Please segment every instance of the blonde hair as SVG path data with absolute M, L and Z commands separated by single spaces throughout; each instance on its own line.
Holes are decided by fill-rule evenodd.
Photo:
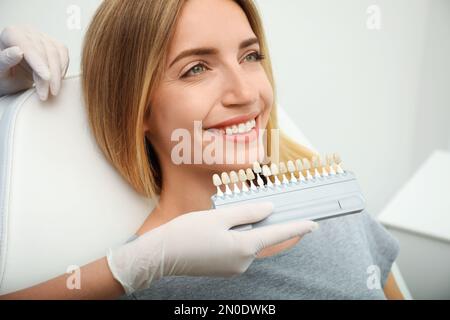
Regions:
M 161 173 L 157 156 L 152 147 L 145 137 L 143 127 L 144 119 L 151 107 L 149 102 L 152 93 L 162 76 L 170 40 L 174 33 L 176 23 L 185 0 L 104 0 L 95 14 L 86 34 L 83 47 L 81 67 L 82 71 L 82 85 L 89 122 L 94 136 L 100 148 L 108 160 L 137 192 L 147 197 L 153 197 L 161 191 Z M 267 58 L 261 61 L 274 91 L 274 101 L 276 101 L 275 84 L 267 44 L 260 16 L 256 6 L 251 0 L 235 0 L 246 14 L 252 29 L 260 42 L 261 53 Z M 281 132 L 279 156 L 280 161 L 305 157 L 311 158 L 314 154 L 310 149 L 296 143 Z M 267 131 L 278 128 L 276 103 L 274 103 L 267 127 Z M 269 151 L 272 143 L 269 134 L 267 140 Z

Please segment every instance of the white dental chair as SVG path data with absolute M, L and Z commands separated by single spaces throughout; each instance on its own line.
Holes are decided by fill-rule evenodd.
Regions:
M 39 283 L 64 273 L 72 266 L 81 266 L 105 255 L 107 248 L 124 243 L 139 227 L 152 209 L 153 202 L 138 195 L 104 158 L 90 132 L 81 95 L 80 76 L 75 76 L 64 79 L 60 94 L 43 103 L 39 99 L 34 89 L 10 96 L 0 97 L 0 295 Z M 299 142 L 313 149 L 310 143 L 283 111 L 279 109 L 279 120 L 284 131 Z M 399 272 L 395 277 L 401 286 L 402 280 Z M 406 286 L 402 291 L 408 297 Z

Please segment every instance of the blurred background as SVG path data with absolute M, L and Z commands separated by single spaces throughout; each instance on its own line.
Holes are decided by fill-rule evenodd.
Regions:
M 450 0 L 381 0 L 377 1 L 357 0 L 256 0 L 262 14 L 271 52 L 278 93 L 278 101 L 316 148 L 322 153 L 340 152 L 345 166 L 356 173 L 366 196 L 368 210 L 383 221 L 400 238 L 402 249 L 399 265 L 414 296 L 421 298 L 450 298 L 450 276 L 445 271 L 450 260 L 450 205 L 440 200 L 450 194 L 450 186 L 434 180 L 416 182 L 418 173 L 425 166 L 439 177 L 448 177 L 450 140 Z M 9 25 L 20 24 L 31 25 L 59 40 L 69 48 L 71 62 L 68 75 L 79 73 L 81 43 L 87 26 L 100 0 L 0 0 L 0 30 Z M 417 276 L 424 271 L 418 264 L 417 243 L 409 237 L 426 238 L 434 247 L 443 246 L 431 259 L 438 259 L 444 269 L 434 284 L 418 283 Z M 436 209 L 414 213 L 414 198 L 424 198 L 424 188 L 432 195 L 441 194 Z M 435 150 L 439 150 L 440 160 L 432 160 Z M 431 223 L 422 230 L 424 216 Z M 432 173 L 424 172 L 423 177 L 429 177 Z M 414 244 L 416 251 L 407 249 Z M 424 255 L 431 250 L 424 248 Z M 436 289 L 438 282 L 443 287 Z

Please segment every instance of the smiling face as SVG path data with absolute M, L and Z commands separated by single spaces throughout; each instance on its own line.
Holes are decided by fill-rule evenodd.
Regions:
M 204 163 L 195 165 L 215 171 L 224 171 L 251 166 L 250 154 L 255 154 L 259 144 L 251 141 L 257 138 L 258 129 L 266 129 L 273 102 L 273 90 L 260 60 L 260 46 L 244 12 L 236 2 L 229 0 L 189 0 L 184 5 L 177 23 L 175 33 L 170 43 L 164 76 L 151 96 L 150 116 L 145 120 L 144 127 L 147 136 L 158 154 L 161 162 L 172 161 L 171 152 L 178 142 L 171 141 L 172 133 L 178 129 L 187 129 L 192 137 L 200 133 L 204 135 L 203 139 L 192 141 L 201 145 L 204 151 L 213 140 L 217 149 L 215 155 L 226 152 L 226 147 L 232 142 L 237 145 L 238 152 L 245 152 L 247 163 L 242 165 L 235 156 L 232 163 L 208 165 Z M 201 131 L 194 132 L 194 121 L 201 121 Z M 197 146 L 192 145 L 192 154 Z

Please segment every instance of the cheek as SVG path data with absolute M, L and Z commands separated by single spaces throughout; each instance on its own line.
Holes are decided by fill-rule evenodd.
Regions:
M 154 96 L 159 98 L 154 100 L 151 106 L 152 110 L 151 116 L 149 120 L 149 127 L 154 128 L 151 129 L 150 138 L 154 144 L 158 145 L 161 150 L 165 153 L 169 152 L 175 143 L 171 141 L 172 134 L 178 129 L 186 129 L 193 135 L 195 121 L 200 121 L 205 118 L 209 111 L 208 102 L 200 88 L 191 88 L 187 90 L 171 88 L 173 89 L 159 90 Z
M 170 131 L 181 128 L 191 131 L 193 128 L 195 121 L 202 121 L 208 113 L 210 109 L 210 105 L 206 99 L 202 99 L 202 93 L 185 94 L 175 93 L 170 97 L 170 101 L 163 105 L 162 111 L 157 121 L 164 124 L 164 131 Z
M 260 93 L 261 102 L 263 105 L 264 109 L 262 119 L 263 123 L 262 123 L 264 127 L 266 127 L 273 107 L 274 101 L 274 97 L 273 88 L 269 80 L 265 74 L 264 72 L 264 75 L 260 77 L 259 87 Z

